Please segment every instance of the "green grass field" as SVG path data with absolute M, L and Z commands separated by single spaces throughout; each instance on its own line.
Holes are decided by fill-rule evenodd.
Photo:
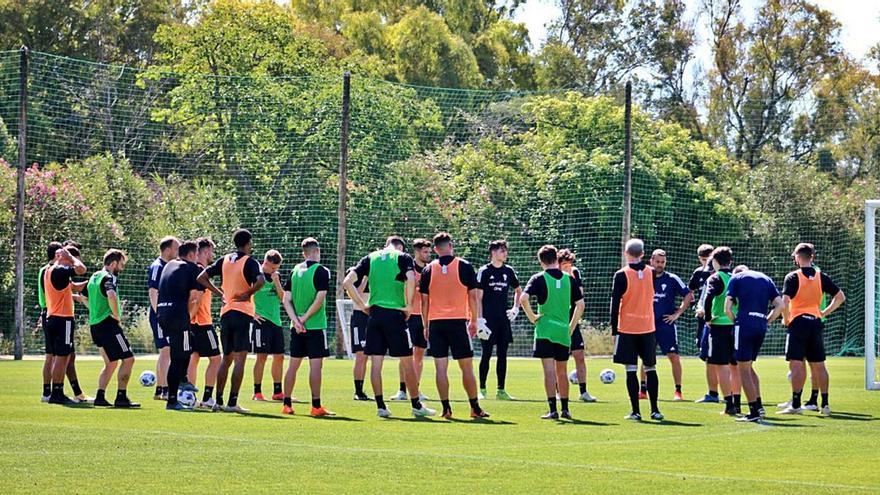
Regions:
M 740 424 L 719 415 L 719 405 L 665 402 L 660 406 L 668 420 L 635 424 L 622 420 L 628 409 L 621 367 L 613 366 L 619 377 L 613 385 L 600 385 L 597 374 L 611 363 L 605 359 L 589 360 L 590 391 L 602 401 L 596 404 L 574 404 L 574 422 L 549 422 L 538 419 L 545 410 L 539 364 L 534 360 L 514 359 L 510 365 L 508 390 L 521 400 L 512 403 L 487 400 L 482 404 L 492 415 L 491 421 L 411 419 L 407 403 L 389 403 L 395 419 L 377 419 L 373 404 L 352 402 L 351 361 L 329 361 L 325 369 L 324 404 L 341 415 L 334 419 L 310 419 L 307 404 L 299 404 L 296 416 L 280 416 L 280 404 L 242 401 L 252 414 L 165 412 L 163 403 L 151 400 L 151 390 L 134 383 L 130 395 L 144 404 L 142 410 L 103 410 L 55 406 L 39 403 L 41 361 L 0 361 L 0 485 L 5 493 L 132 491 L 136 492 L 415 493 L 559 492 L 578 488 L 591 493 L 677 492 L 702 493 L 735 487 L 740 493 L 808 493 L 880 492 L 877 445 L 880 431 L 880 394 L 863 390 L 863 359 L 837 358 L 830 361 L 833 416 L 771 417 L 767 424 Z M 787 365 L 781 358 L 766 358 L 757 362 L 767 405 L 788 399 Z M 685 362 L 684 397 L 692 399 L 705 392 L 703 363 L 689 358 Z M 78 361 L 79 378 L 91 396 L 100 364 L 97 360 Z M 456 371 L 452 373 L 454 408 L 459 418 L 467 418 L 468 407 Z M 386 362 L 386 396 L 395 388 L 397 362 Z M 663 361 L 660 376 L 663 398 L 671 398 L 671 378 Z M 435 398 L 432 362 L 427 362 L 424 391 Z M 303 368 L 295 395 L 304 400 L 309 397 Z M 136 376 L 155 362 L 143 358 L 135 365 Z M 241 394 L 251 396 L 250 365 Z

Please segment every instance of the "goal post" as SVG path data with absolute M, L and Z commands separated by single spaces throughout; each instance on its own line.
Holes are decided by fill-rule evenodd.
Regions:
M 341 325 L 345 354 L 347 358 L 353 358 L 352 348 L 352 344 L 350 340 L 350 333 L 348 330 L 350 326 L 351 317 L 353 310 L 353 301 L 349 299 L 340 298 L 335 301 L 336 305 L 338 320 Z
M 877 291 L 878 273 L 878 256 L 880 256 L 880 248 L 877 244 L 878 230 L 880 226 L 878 222 L 878 209 L 880 209 L 880 200 L 868 200 L 865 205 L 865 347 L 866 367 L 865 371 L 866 389 L 871 390 L 880 390 L 880 375 L 877 368 L 878 336 L 880 309 L 878 305 Z

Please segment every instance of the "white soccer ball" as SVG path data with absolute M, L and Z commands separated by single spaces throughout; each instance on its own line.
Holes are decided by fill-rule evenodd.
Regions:
M 577 370 L 573 370 L 569 373 L 568 378 L 570 383 L 573 384 L 577 384 L 579 383 L 577 375 Z
M 188 391 L 182 391 L 178 393 L 178 402 L 182 405 L 188 408 L 192 408 L 195 404 L 197 399 L 195 393 L 191 391 L 187 390 Z
M 141 373 L 139 379 L 140 384 L 145 387 L 150 387 L 155 385 L 157 378 L 154 372 L 150 370 L 146 370 Z
M 616 380 L 616 375 L 614 371 L 610 369 L 605 369 L 600 372 L 599 376 L 600 380 L 603 384 L 611 384 Z

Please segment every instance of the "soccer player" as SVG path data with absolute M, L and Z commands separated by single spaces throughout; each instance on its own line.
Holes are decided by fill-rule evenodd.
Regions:
M 84 394 L 80 386 L 78 380 L 75 362 L 76 356 L 75 345 L 74 345 L 69 356 L 66 375 L 73 391 L 73 397 L 70 399 L 75 403 L 91 403 L 95 399 Z M 73 299 L 75 303 L 80 303 L 88 309 L 87 286 L 88 279 L 83 280 L 72 280 L 73 290 Z M 81 252 L 82 248 L 81 244 L 72 240 L 66 240 L 62 245 L 76 259 L 82 260 Z
M 104 361 L 104 366 L 99 376 L 97 393 L 94 402 L 95 407 L 108 407 L 112 404 L 106 400 L 105 393 L 108 384 L 120 360 L 122 364 L 117 375 L 118 386 L 116 399 L 112 405 L 119 408 L 137 408 L 141 405 L 133 402 L 127 397 L 126 390 L 135 360 L 128 341 L 120 325 L 121 317 L 121 307 L 117 290 L 117 276 L 125 267 L 127 257 L 123 251 L 116 249 L 109 249 L 103 257 L 103 268 L 91 276 L 88 283 L 89 301 L 89 321 L 92 339 L 98 348 Z
M 424 358 L 428 343 L 425 337 L 425 330 L 422 318 L 421 297 L 419 290 L 422 273 L 425 267 L 431 260 L 431 241 L 422 238 L 413 240 L 413 250 L 414 270 L 416 287 L 411 304 L 413 312 L 407 321 L 408 329 L 413 347 L 413 365 L 417 380 L 420 384 L 424 365 Z M 398 393 L 389 400 L 406 400 L 406 385 L 404 379 L 404 363 L 401 359 L 399 363 L 399 376 L 400 380 Z M 422 393 L 420 387 L 420 401 L 426 401 L 427 397 Z
M 831 416 L 831 408 L 828 400 L 829 378 L 825 363 L 826 359 L 823 334 L 824 326 L 822 320 L 839 308 L 845 302 L 845 295 L 826 273 L 820 271 L 813 266 L 815 251 L 814 245 L 807 243 L 799 243 L 792 254 L 799 269 L 786 275 L 783 285 L 783 312 L 784 322 L 788 328 L 786 338 L 786 360 L 790 363 L 792 396 L 790 406 L 781 410 L 778 414 L 800 414 L 803 410 L 801 406 L 801 396 L 806 377 L 805 360 L 809 363 L 812 375 L 816 377 L 821 395 L 820 415 Z M 819 310 L 824 293 L 831 296 L 832 300 L 824 310 Z
M 574 359 L 579 388 L 579 399 L 584 402 L 595 402 L 598 400 L 589 394 L 586 383 L 587 372 L 585 358 L 585 344 L 579 322 L 571 336 L 571 354 Z M 581 290 L 583 296 L 583 284 L 579 270 L 574 265 L 576 258 L 574 253 L 568 249 L 562 249 L 557 252 L 560 269 L 572 277 L 574 282 Z
M 43 283 L 45 272 L 54 262 L 56 257 L 56 252 L 63 247 L 61 243 L 56 241 L 51 241 L 47 248 L 47 264 L 40 268 L 37 279 L 38 297 L 38 303 L 41 310 L 40 315 L 39 326 L 42 330 L 44 335 L 45 349 L 45 354 L 44 363 L 42 371 L 43 383 L 43 390 L 41 398 L 41 402 L 48 402 L 51 394 L 52 373 L 52 369 L 54 361 L 54 350 L 52 347 L 52 341 L 49 337 L 46 324 L 47 308 L 44 285 Z
M 707 244 L 702 244 L 697 248 L 697 253 L 700 264 L 693 272 L 688 284 L 688 287 L 694 295 L 697 304 L 696 309 L 696 342 L 700 359 L 705 362 L 708 358 L 708 327 L 705 323 L 705 317 L 704 301 L 706 289 L 706 281 L 714 272 L 710 259 L 714 246 Z M 697 403 L 716 403 L 720 402 L 718 391 L 718 376 L 717 371 L 706 363 L 706 376 L 709 391 L 701 398 L 696 400 Z
M 734 352 L 741 383 L 748 400 L 749 414 L 736 419 L 742 422 L 752 422 L 760 420 L 764 413 L 761 397 L 759 378 L 753 367 L 765 338 L 768 324 L 776 320 L 782 312 L 782 299 L 773 281 L 763 273 L 750 270 L 742 265 L 734 268 L 734 273 L 728 283 L 725 304 L 725 312 L 728 318 L 735 322 L 734 333 Z M 771 302 L 774 308 L 768 314 L 768 306 Z M 736 305 L 737 311 L 735 315 L 733 309 Z
M 614 362 L 625 365 L 627 377 L 626 385 L 632 408 L 631 413 L 624 418 L 628 420 L 641 421 L 639 401 L 639 392 L 638 359 L 641 358 L 646 374 L 648 395 L 651 408 L 651 418 L 657 420 L 664 419 L 657 406 L 659 383 L 656 368 L 656 347 L 653 302 L 654 295 L 653 270 L 642 261 L 644 253 L 644 242 L 639 239 L 630 239 L 625 245 L 626 266 L 615 273 L 613 280 L 610 319 L 612 334 L 614 338 Z
M 543 371 L 545 390 L 550 411 L 540 418 L 544 419 L 572 418 L 569 409 L 569 386 L 567 374 L 567 362 L 570 354 L 571 336 L 583 313 L 584 305 L 581 289 L 571 276 L 559 269 L 557 249 L 551 245 L 544 245 L 537 252 L 542 271 L 531 276 L 520 298 L 521 306 L 528 319 L 535 327 L 533 350 L 533 357 L 541 359 Z M 529 297 L 536 297 L 538 313 L 533 312 Z M 557 410 L 557 391 L 561 404 L 561 412 Z
M 455 256 L 452 238 L 447 232 L 440 232 L 433 237 L 433 248 L 438 257 L 423 269 L 419 287 L 422 305 L 421 317 L 423 321 L 430 354 L 434 361 L 436 373 L 436 383 L 442 406 L 442 418 L 451 419 L 453 415 L 449 397 L 448 361 L 450 353 L 457 362 L 462 374 L 462 382 L 470 404 L 472 418 L 488 418 L 489 414 L 482 410 L 479 404 L 477 385 L 473 369 L 473 352 L 472 339 L 477 331 L 478 309 L 476 273 L 471 264 L 462 258 Z
M 364 392 L 363 388 L 366 371 L 367 357 L 364 351 L 366 342 L 366 330 L 368 322 L 368 317 L 360 303 L 366 299 L 363 291 L 368 290 L 366 278 L 360 277 L 355 274 L 355 278 L 351 288 L 345 292 L 352 291 L 349 295 L 353 304 L 353 310 L 349 324 L 351 340 L 351 350 L 354 355 L 353 376 L 355 390 L 353 398 L 356 401 L 371 401 L 374 400 Z M 346 275 L 353 272 L 353 267 L 347 271 Z M 355 293 L 356 297 L 350 294 Z
M 251 232 L 245 229 L 237 229 L 233 234 L 233 240 L 236 250 L 219 259 L 203 270 L 198 276 L 198 282 L 224 301 L 221 311 L 221 341 L 223 356 L 218 374 L 215 410 L 221 409 L 226 412 L 249 412 L 238 404 L 238 396 L 243 378 L 247 355 L 251 346 L 250 339 L 255 311 L 253 296 L 266 283 L 259 264 L 251 255 L 253 248 Z M 234 364 L 228 404 L 224 408 L 223 393 L 228 376 L 229 367 Z M 222 276 L 221 290 L 212 283 L 211 277 Z
M 52 383 L 48 403 L 67 405 L 77 402 L 64 395 L 63 380 L 68 368 L 69 357 L 73 351 L 74 317 L 74 291 L 80 291 L 82 287 L 74 283 L 72 277 L 86 273 L 86 266 L 76 257 L 71 254 L 70 249 L 62 247 L 56 251 L 54 262 L 44 271 L 43 284 L 46 300 L 46 334 L 51 343 L 47 345 L 53 352 Z
M 205 372 L 205 383 L 201 401 L 197 402 L 196 407 L 203 409 L 213 410 L 215 403 L 213 393 L 221 360 L 219 342 L 213 323 L 212 310 L 212 293 L 206 290 L 200 283 L 197 288 L 200 292 L 198 306 L 195 314 L 191 319 L 191 324 L 190 328 L 192 339 L 191 345 L 192 349 L 187 375 L 195 381 L 197 374 L 199 359 L 203 357 L 208 359 L 208 366 Z M 197 265 L 200 271 L 214 262 L 215 245 L 211 239 L 203 237 L 196 240 L 197 248 Z
M 192 317 L 197 313 L 202 290 L 196 278 L 201 271 L 196 263 L 198 256 L 198 244 L 194 241 L 183 241 L 179 246 L 177 259 L 169 261 L 164 266 L 160 277 L 157 302 L 157 319 L 169 348 L 170 358 L 167 375 L 168 391 L 166 410 L 180 411 L 189 409 L 178 402 L 178 394 L 181 381 L 186 372 L 190 359 L 190 330 Z
M 709 328 L 709 333 L 707 362 L 710 367 L 715 369 L 718 376 L 721 390 L 724 395 L 725 405 L 724 414 L 734 416 L 741 413 L 741 400 L 739 380 L 739 372 L 736 368 L 736 361 L 733 356 L 734 348 L 734 321 L 725 313 L 724 302 L 727 292 L 727 286 L 731 276 L 733 255 L 732 250 L 728 247 L 722 246 L 715 249 L 712 253 L 712 264 L 715 272 L 707 279 L 707 288 L 704 306 L 705 310 L 705 318 Z M 737 311 L 734 306 L 733 313 Z
M 675 388 L 673 401 L 683 401 L 681 388 L 682 370 L 679 351 L 677 328 L 675 323 L 693 302 L 693 293 L 677 275 L 666 271 L 666 252 L 661 249 L 656 249 L 651 253 L 650 264 L 654 271 L 654 315 L 657 343 L 661 351 L 670 361 Z M 646 380 L 643 371 L 641 392 L 646 392 Z M 676 308 L 675 301 L 678 296 L 682 298 L 681 304 Z
M 371 359 L 371 381 L 375 396 L 378 416 L 386 418 L 392 416 L 384 401 L 382 389 L 382 368 L 385 352 L 405 362 L 404 377 L 409 392 L 413 415 L 417 417 L 432 416 L 437 412 L 422 405 L 419 398 L 419 387 L 412 364 L 412 347 L 406 322 L 410 315 L 415 283 L 412 257 L 404 252 L 404 241 L 398 236 L 391 236 L 386 241 L 385 247 L 362 258 L 344 279 L 343 286 L 352 299 L 358 298 L 355 302 L 355 307 L 361 307 L 369 315 L 365 352 Z M 368 301 L 352 288 L 356 278 L 366 278 L 369 295 Z
M 159 244 L 160 256 L 153 261 L 148 268 L 148 294 L 150 303 L 149 314 L 149 322 L 153 334 L 154 344 L 159 355 L 156 366 L 156 373 L 157 379 L 154 400 L 167 400 L 167 373 L 170 360 L 170 349 L 163 330 L 158 323 L 157 315 L 158 293 L 158 286 L 162 271 L 166 263 L 177 258 L 180 242 L 176 237 L 168 236 L 161 239 Z
M 262 391 L 262 379 L 267 358 L 270 354 L 272 358 L 271 374 L 273 379 L 273 391 L 272 400 L 278 401 L 284 398 L 282 391 L 282 377 L 284 361 L 284 337 L 282 331 L 281 306 L 285 291 L 282 284 L 279 270 L 283 260 L 282 256 L 277 250 L 271 249 L 265 253 L 262 265 L 263 278 L 268 282 L 254 294 L 255 314 L 255 322 L 253 334 L 253 350 L 256 354 L 256 360 L 253 371 L 254 389 L 253 401 L 265 401 Z
M 497 348 L 496 372 L 497 380 L 496 400 L 515 400 L 506 390 L 507 360 L 508 349 L 513 340 L 511 324 L 518 316 L 522 291 L 515 269 L 506 264 L 508 257 L 508 245 L 506 240 L 496 240 L 489 243 L 490 262 L 480 268 L 477 273 L 477 297 L 479 302 L 481 317 L 485 319 L 487 326 L 491 332 L 488 339 L 480 340 L 482 351 L 479 366 L 479 376 L 480 400 L 487 397 L 486 388 L 493 348 Z M 508 308 L 509 302 L 509 291 L 514 288 L 514 298 L 512 307 Z
M 292 406 L 292 395 L 298 370 L 304 358 L 309 358 L 309 382 L 311 394 L 311 406 L 310 415 L 314 417 L 332 416 L 336 415 L 322 406 L 321 401 L 322 367 L 324 358 L 330 357 L 327 334 L 326 296 L 330 288 L 330 270 L 320 264 L 320 246 L 316 239 L 310 237 L 302 240 L 301 245 L 304 261 L 294 267 L 283 292 L 283 305 L 292 323 L 290 351 L 291 358 L 285 378 L 282 414 L 294 414 Z

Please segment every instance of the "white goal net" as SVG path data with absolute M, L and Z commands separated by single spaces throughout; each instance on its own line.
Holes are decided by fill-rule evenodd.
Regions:
M 880 237 L 880 219 L 878 219 L 878 210 L 880 210 L 880 200 L 866 201 L 865 214 L 865 330 L 866 382 L 867 390 L 880 390 L 880 369 L 878 369 L 877 357 L 880 344 L 878 333 L 880 329 L 880 298 L 878 298 L 878 283 L 880 283 L 880 265 L 877 260 L 880 255 L 880 247 L 877 242 Z

